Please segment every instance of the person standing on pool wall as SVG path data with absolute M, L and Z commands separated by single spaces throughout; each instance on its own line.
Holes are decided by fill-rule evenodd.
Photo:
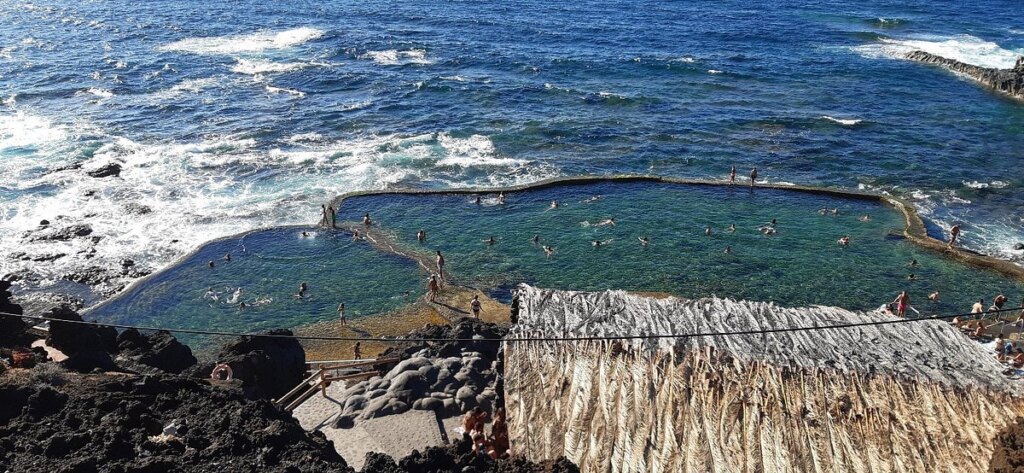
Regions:
M 729 178 L 730 184 L 735 184 L 736 178 L 736 168 L 734 164 L 731 168 L 730 174 Z
M 438 275 L 442 284 L 445 280 L 444 273 L 445 259 L 440 250 L 436 250 L 436 264 L 438 271 Z
M 946 248 L 952 248 L 954 247 L 959 236 L 961 231 L 959 224 L 956 224 L 951 227 L 950 232 L 950 238 Z
M 340 303 L 337 309 L 338 314 L 340 319 L 340 322 L 342 326 L 347 326 L 347 322 L 345 314 L 345 305 L 344 303 Z
M 332 205 L 328 207 L 328 208 L 330 219 L 330 224 L 332 229 L 336 229 L 336 212 Z
M 897 310 L 896 314 L 900 317 L 906 317 L 906 311 L 910 304 L 910 300 L 909 296 L 906 291 L 902 291 L 893 302 L 896 306 Z
M 751 181 L 750 182 L 750 187 L 753 188 L 755 184 L 755 182 L 758 176 L 758 174 L 756 166 L 754 166 L 750 174 Z

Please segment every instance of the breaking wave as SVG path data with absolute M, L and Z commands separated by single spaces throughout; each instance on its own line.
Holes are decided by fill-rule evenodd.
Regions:
M 189 38 L 178 41 L 159 47 L 158 50 L 199 54 L 223 54 L 252 53 L 275 49 L 282 49 L 299 45 L 318 38 L 324 35 L 324 31 L 313 28 L 303 27 L 277 32 L 264 32 L 240 35 L 213 37 Z
M 1013 50 L 1004 48 L 995 43 L 970 35 L 957 35 L 952 37 L 931 36 L 914 39 L 902 39 L 882 38 L 879 42 L 855 47 L 854 51 L 867 58 L 888 58 L 903 59 L 906 54 L 915 50 L 921 50 L 939 56 L 978 66 L 984 67 L 1005 69 L 1013 67 L 1018 57 L 1024 54 L 1024 49 Z
M 434 62 L 426 57 L 426 51 L 421 49 L 398 50 L 390 49 L 392 50 L 370 51 L 365 53 L 359 58 L 372 60 L 374 62 L 381 65 L 398 65 L 415 64 L 424 65 L 431 64 Z

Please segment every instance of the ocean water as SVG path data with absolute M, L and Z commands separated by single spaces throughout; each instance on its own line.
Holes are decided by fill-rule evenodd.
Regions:
M 0 274 L 14 273 L 25 288 L 62 290 L 61 277 L 86 267 L 117 268 L 125 257 L 150 270 L 160 268 L 211 238 L 266 226 L 314 222 L 322 202 L 337 194 L 357 189 L 498 186 L 574 174 L 647 173 L 687 177 L 719 177 L 735 164 L 743 175 L 755 164 L 766 181 L 859 188 L 891 193 L 916 201 L 936 234 L 961 221 L 965 245 L 1018 262 L 1023 254 L 1011 248 L 1024 239 L 1024 179 L 1018 169 L 1024 153 L 1024 106 L 943 70 L 898 59 L 903 50 L 920 48 L 980 65 L 1005 66 L 1024 50 L 1024 26 L 1018 1 L 946 2 L 889 0 L 801 2 L 499 2 L 376 3 L 358 2 L 73 2 L 0 0 Z M 42 218 L 65 225 L 88 222 L 98 240 L 40 241 L 31 237 Z M 86 172 L 112 162 L 123 166 L 120 178 L 90 178 Z
M 571 290 L 619 289 L 668 293 L 688 298 L 713 296 L 770 301 L 789 307 L 824 305 L 869 311 L 889 302 L 904 289 L 921 315 L 967 313 L 975 300 L 1005 293 L 1014 305 L 1024 297 L 1024 285 L 994 273 L 965 266 L 900 238 L 904 224 L 901 212 L 872 200 L 829 197 L 782 190 L 673 185 L 644 182 L 587 184 L 508 193 L 505 205 L 499 205 L 495 194 L 483 195 L 478 205 L 473 195 L 378 195 L 347 199 L 340 208 L 339 220 L 358 224 L 365 212 L 405 253 L 418 254 L 432 263 L 434 251 L 443 251 L 452 282 L 481 289 L 507 301 L 511 288 L 520 283 Z M 425 294 L 427 273 L 409 259 L 380 253 L 343 231 L 291 228 L 263 231 L 206 245 L 201 251 L 88 314 L 91 319 L 164 326 L 243 331 L 301 325 L 335 318 L 337 303 L 345 302 L 353 327 L 365 316 L 382 314 Z M 766 237 L 757 229 L 776 219 L 777 234 Z M 293 298 L 301 281 L 309 284 L 309 298 Z M 252 306 L 240 311 L 236 301 L 226 302 L 240 288 L 240 298 Z M 845 235 L 851 238 L 850 246 L 840 247 L 835 240 Z M 839 209 L 839 215 L 820 215 L 821 208 Z M 542 245 L 555 247 L 553 257 L 546 257 Z M 426 242 L 417 242 L 416 232 L 426 230 Z M 938 303 L 927 300 L 933 291 L 941 292 Z M 216 302 L 205 294 L 210 288 L 219 293 Z M 218 260 L 227 252 L 233 253 L 231 263 Z M 316 232 L 313 237 L 301 238 L 301 231 Z M 648 237 L 650 244 L 642 247 L 638 237 Z M 599 223 L 612 217 L 614 226 Z M 485 243 L 493 235 L 496 244 Z

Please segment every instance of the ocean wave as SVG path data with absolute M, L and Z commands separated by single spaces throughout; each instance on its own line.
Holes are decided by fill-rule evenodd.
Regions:
M 1004 181 L 1000 181 L 996 180 L 989 183 L 982 182 L 976 181 L 963 181 L 963 185 L 970 188 L 977 189 L 981 189 L 992 188 L 999 189 L 1007 187 L 1009 183 Z
M 283 88 L 267 85 L 265 88 L 268 93 L 275 94 L 279 94 L 284 93 L 292 95 L 300 98 L 306 95 L 304 92 L 294 89 Z
M 421 49 L 398 50 L 390 49 L 392 50 L 373 51 L 369 51 L 360 56 L 361 59 L 369 59 L 380 65 L 400 65 L 413 64 L 424 65 L 431 64 L 434 62 L 426 57 L 426 51 Z
M 906 39 L 885 38 L 876 43 L 853 47 L 854 51 L 867 58 L 887 58 L 904 59 L 906 54 L 915 50 L 921 50 L 939 56 L 982 67 L 1006 69 L 1013 67 L 1018 57 L 1024 54 L 1024 49 L 1013 50 L 1004 48 L 995 43 L 970 35 L 958 35 L 954 36 L 934 36 Z
M 311 66 L 311 63 L 297 62 L 277 62 L 262 60 L 238 59 L 236 64 L 232 66 L 231 71 L 236 73 L 252 75 L 267 73 L 278 73 L 294 71 L 302 69 Z
M 299 45 L 318 38 L 324 35 L 324 31 L 315 28 L 303 27 L 276 32 L 264 32 L 240 35 L 213 37 L 189 38 L 178 41 L 159 47 L 158 51 L 167 51 L 197 54 L 224 54 L 251 53 L 274 49 L 282 49 Z
M 54 124 L 51 120 L 47 118 L 19 111 L 14 113 L 0 113 L 0 151 L 15 148 L 37 147 L 63 140 L 69 135 L 66 127 Z
M 722 74 L 725 72 L 721 70 L 710 69 L 706 71 L 709 74 Z
M 85 91 L 85 93 L 98 97 L 102 99 L 108 99 L 113 97 L 114 93 L 108 89 L 96 88 L 90 88 Z
M 862 123 L 862 119 L 842 118 L 838 118 L 826 115 L 819 117 L 825 120 L 846 126 L 851 126 L 856 125 Z

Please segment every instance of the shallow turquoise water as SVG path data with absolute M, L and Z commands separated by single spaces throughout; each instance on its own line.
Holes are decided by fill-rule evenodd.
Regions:
M 401 246 L 428 257 L 441 249 L 456 280 L 506 298 L 510 287 L 523 282 L 551 288 L 585 290 L 618 289 L 667 292 L 684 297 L 712 296 L 773 301 L 788 306 L 819 304 L 869 310 L 893 299 L 900 290 L 909 290 L 914 305 L 924 313 L 966 312 L 974 299 L 1005 293 L 1016 303 L 1024 292 L 1020 284 L 989 271 L 964 266 L 902 240 L 903 218 L 898 211 L 873 201 L 780 190 L 675 185 L 645 182 L 619 183 L 606 182 L 509 193 L 505 205 L 498 205 L 494 194 L 484 195 L 481 205 L 470 195 L 382 195 L 347 199 L 338 213 L 341 221 L 358 222 L 365 212 Z M 299 228 L 266 230 L 206 245 L 196 254 L 89 314 L 97 320 L 151 325 L 241 331 L 297 326 L 335 317 L 337 303 L 346 302 L 350 320 L 394 309 L 422 294 L 426 274 L 410 260 L 378 251 L 365 242 L 352 240 L 348 233 L 322 231 L 302 239 Z M 260 299 L 268 302 L 242 310 L 226 301 L 237 287 L 243 288 L 241 299 L 250 304 Z M 757 228 L 777 218 L 777 235 L 763 236 Z M 556 247 L 551 258 L 529 240 L 537 233 L 541 244 Z M 307 298 L 293 297 L 301 281 L 310 284 Z M 942 294 L 939 304 L 927 302 L 927 294 L 938 289 Z M 219 293 L 219 302 L 203 298 L 209 286 Z M 820 208 L 839 208 L 839 216 L 818 214 Z M 586 225 L 614 217 L 616 226 Z M 835 241 L 849 234 L 852 243 L 843 249 Z M 420 228 L 428 233 L 422 246 L 414 237 Z M 646 235 L 652 242 L 645 249 L 637 239 Z M 490 247 L 483 240 L 493 235 L 498 243 Z M 548 209 L 552 199 L 561 203 L 557 209 Z M 861 215 L 871 215 L 869 223 L 858 220 Z M 704 235 L 705 226 L 712 226 L 713 235 Z M 597 249 L 592 240 L 608 241 Z M 232 262 L 219 259 L 230 251 Z M 912 268 L 908 263 L 915 259 L 921 264 Z M 725 230 L 735 223 L 734 234 Z
M 130 290 L 122 296 L 91 311 L 86 317 L 102 321 L 153 326 L 245 332 L 275 328 L 288 328 L 337 317 L 336 306 L 344 301 L 348 320 L 357 320 L 363 316 L 393 310 L 412 300 L 417 294 L 405 295 L 406 291 L 419 290 L 421 276 L 415 264 L 407 259 L 377 251 L 364 241 L 353 241 L 344 234 L 319 232 L 314 229 L 286 228 L 262 231 L 205 245 L 195 254 Z M 301 282 L 307 282 L 308 290 L 304 298 L 295 297 Z M 211 287 L 218 296 L 214 301 L 205 294 Z M 243 289 L 237 300 L 231 302 L 237 288 Z M 231 253 L 231 262 L 222 260 L 226 253 Z M 301 237 L 303 230 L 310 230 L 310 237 Z M 238 302 L 245 302 L 248 307 L 240 310 Z M 212 259 L 216 263 L 213 269 L 207 265 Z
M 408 248 L 418 248 L 414 234 L 422 227 L 429 236 L 420 251 L 442 250 L 452 271 L 463 280 L 485 287 L 506 286 L 522 282 L 563 289 L 596 290 L 613 288 L 666 292 L 685 297 L 716 296 L 771 301 L 790 306 L 821 304 L 857 309 L 875 308 L 893 299 L 900 290 L 907 289 L 919 310 L 948 312 L 968 309 L 972 300 L 1005 292 L 1015 302 L 1023 292 L 1021 285 L 992 272 L 966 267 L 919 248 L 901 238 L 904 220 L 898 211 L 873 201 L 832 197 L 792 191 L 758 189 L 642 183 L 601 183 L 507 194 L 506 205 L 497 205 L 494 193 L 485 197 L 481 206 L 469 195 L 412 196 L 386 195 L 348 199 L 339 211 L 342 219 L 356 221 L 366 211 Z M 766 237 L 756 230 L 774 218 L 778 221 L 776 236 Z M 553 245 L 557 251 L 550 260 L 530 239 L 538 233 L 541 245 Z M 942 302 L 927 304 L 927 294 L 939 289 Z M 839 216 L 820 216 L 819 208 L 839 208 Z M 843 235 L 850 235 L 852 243 L 844 249 L 835 242 Z M 613 217 L 616 226 L 586 226 Z M 645 249 L 637 239 L 646 235 L 652 243 Z M 483 240 L 495 235 L 497 243 L 490 247 Z M 596 249 L 592 240 L 612 241 Z M 603 198 L 591 203 L 583 202 L 598 193 Z M 553 199 L 561 204 L 556 210 L 547 208 Z M 714 232 L 709 238 L 703 231 L 709 224 Z M 907 264 L 915 258 L 921 264 L 914 269 Z M 865 213 L 871 216 L 870 223 L 858 220 Z M 730 224 L 736 224 L 736 233 L 725 231 Z M 724 254 L 725 246 L 732 246 L 733 254 Z

